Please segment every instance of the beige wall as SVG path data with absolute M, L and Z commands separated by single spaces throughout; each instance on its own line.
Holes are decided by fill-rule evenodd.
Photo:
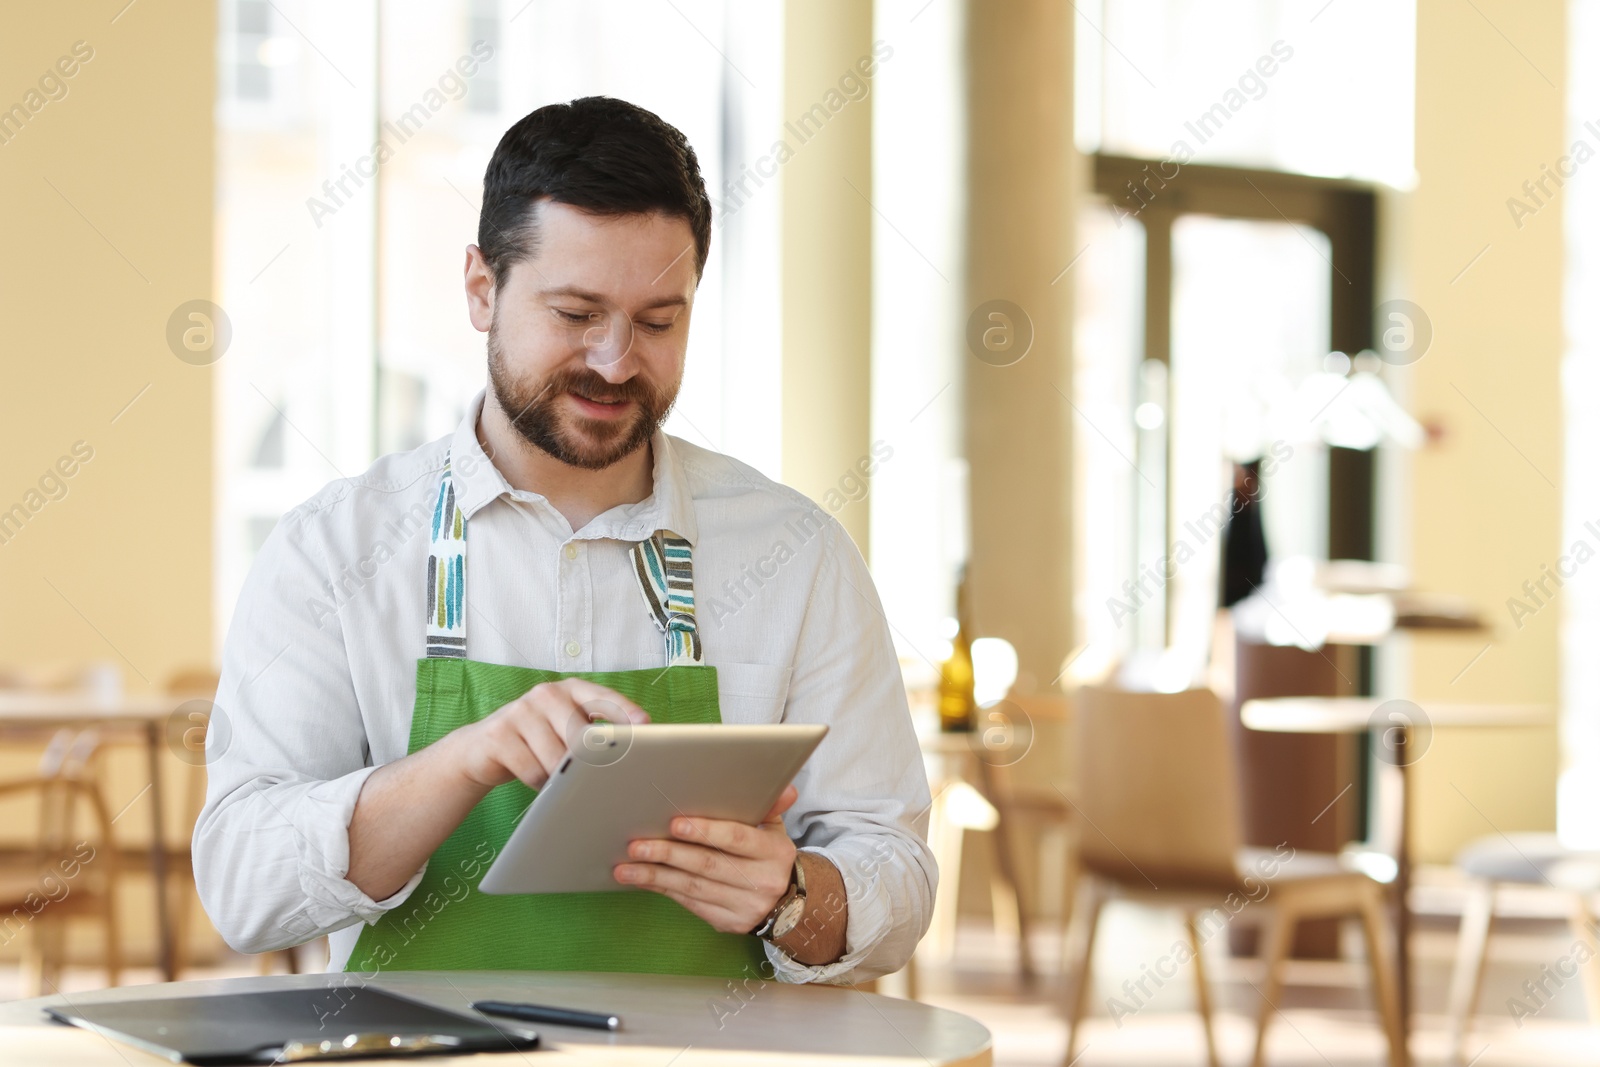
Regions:
M 1072 7 L 1052 0 L 1007 0 L 1003 3 L 969 4 L 967 25 L 968 147 L 966 311 L 999 299 L 1021 307 L 1033 331 L 1032 347 L 1020 361 L 1003 367 L 970 357 L 964 360 L 965 452 L 970 465 L 971 575 L 976 626 L 981 635 L 1003 637 L 1019 650 L 1019 689 L 1048 688 L 1072 646 L 1071 551 L 1071 276 L 1061 274 L 1073 257 L 1074 153 L 1072 138 Z
M 1417 701 L 1556 702 L 1558 695 L 1558 611 L 1542 611 L 1517 630 L 1504 603 L 1558 556 L 1562 471 L 1560 386 L 1562 245 L 1560 209 L 1541 211 L 1517 229 L 1504 203 L 1564 152 L 1565 4 L 1483 0 L 1476 7 L 1449 0 L 1419 0 L 1416 159 L 1420 180 L 1405 218 L 1409 292 L 1400 292 L 1425 308 L 1436 331 L 1431 350 L 1413 369 L 1413 411 L 1444 428 L 1443 441 L 1417 455 L 1411 473 L 1411 561 L 1421 587 L 1464 593 L 1493 623 L 1492 648 L 1461 674 L 1488 639 L 1431 639 L 1414 642 L 1412 660 Z M 1418 767 L 1417 840 L 1424 859 L 1447 860 L 1461 843 L 1486 833 L 1554 827 L 1557 748 L 1554 730 L 1440 732 Z
M 112 25 L 106 12 L 69 5 L 26 5 L 14 10 L 0 44 L 0 67 L 11 74 L 0 90 L 7 105 L 81 40 L 94 52 L 70 80 L 65 98 L 48 103 L 0 152 L 0 194 L 7 206 L 7 239 L 0 247 L 0 286 L 7 352 L 0 432 L 0 508 L 25 500 L 42 475 L 81 440 L 94 456 L 65 482 L 65 496 L 46 503 L 0 551 L 0 660 L 11 664 L 51 659 L 112 660 L 126 673 L 131 689 L 146 689 L 182 665 L 211 661 L 211 371 L 176 359 L 165 338 L 169 315 L 183 302 L 212 295 L 213 70 L 214 3 L 183 0 L 178 4 L 133 6 Z
M 214 1 L 180 0 L 165 4 L 47 4 L 15 5 L 0 36 L 0 108 L 16 103 L 80 41 L 93 56 L 64 81 L 67 95 L 47 102 L 0 150 L 0 202 L 5 203 L 6 237 L 0 244 L 0 316 L 4 323 L 4 389 L 0 391 L 0 510 L 42 504 L 0 550 L 0 665 L 7 667 L 106 661 L 121 669 L 132 692 L 156 688 L 177 668 L 211 660 L 212 371 L 177 360 L 166 341 L 167 319 L 182 302 L 212 296 Z M 132 801 L 148 781 L 134 752 L 117 752 L 106 789 L 113 811 Z M 93 456 L 50 492 L 31 496 L 43 476 L 78 443 Z M 139 841 L 148 823 L 147 800 L 139 800 L 116 829 Z M 150 902 L 129 897 L 130 936 L 138 942 Z M 7 750 L 0 777 L 24 771 L 32 757 Z M 9 829 L 26 824 L 9 809 L 0 809 Z
M 801 143 L 797 134 L 783 135 L 796 151 L 783 170 L 782 245 L 782 480 L 822 504 L 870 453 L 871 237 L 871 106 L 858 104 L 842 108 Z M 793 0 L 785 5 L 784 118 L 795 123 L 865 57 L 872 56 L 872 4 L 858 0 Z M 864 555 L 868 554 L 868 509 L 847 507 L 837 515 Z

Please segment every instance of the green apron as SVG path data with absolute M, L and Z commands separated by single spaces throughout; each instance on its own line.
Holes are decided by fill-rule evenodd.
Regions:
M 365 972 L 396 969 L 549 970 L 618 971 L 744 978 L 770 975 L 761 941 L 750 935 L 721 933 L 674 901 L 651 891 L 629 889 L 602 893 L 487 895 L 477 885 L 537 792 L 516 780 L 492 789 L 433 854 L 422 879 L 407 900 L 361 931 L 345 970 Z M 624 671 L 567 673 L 477 662 L 465 658 L 465 519 L 457 506 L 447 465 L 433 516 L 428 579 L 427 658 L 417 661 L 417 692 L 407 753 L 414 753 L 454 730 L 480 720 L 542 682 L 578 676 L 615 690 L 645 708 L 654 723 L 720 723 L 716 669 L 705 665 L 693 613 L 692 561 L 688 542 L 665 530 L 634 547 L 633 558 L 645 604 L 666 642 L 667 666 Z

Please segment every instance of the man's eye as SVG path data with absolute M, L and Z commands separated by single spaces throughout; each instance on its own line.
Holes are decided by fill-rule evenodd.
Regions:
M 640 322 L 638 325 L 647 332 L 656 335 L 663 334 L 672 328 L 674 322 Z
M 553 308 L 554 313 L 564 322 L 575 325 L 590 322 L 598 317 L 598 313 L 588 312 L 575 312 L 557 308 Z

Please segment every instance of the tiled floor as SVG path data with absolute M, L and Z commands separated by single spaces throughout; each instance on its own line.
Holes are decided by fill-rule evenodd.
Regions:
M 1187 968 L 1166 982 L 1142 1008 L 1116 1022 L 1107 1015 L 1107 1003 L 1126 979 L 1140 975 L 1138 962 L 1157 960 L 1183 932 L 1175 916 L 1113 905 L 1107 911 L 1098 949 L 1093 1015 L 1083 1029 L 1077 1067 L 1175 1067 L 1205 1063 L 1199 1023 L 1191 1009 L 1193 988 Z M 1571 951 L 1572 937 L 1558 918 L 1508 919 L 1497 929 L 1489 972 L 1466 1058 L 1476 1067 L 1575 1067 L 1600 1063 L 1600 1027 L 1589 1024 L 1578 979 L 1566 982 L 1544 1008 L 1518 1025 L 1508 1011 L 1508 998 L 1525 995 L 1520 985 Z M 957 936 L 956 965 L 922 965 L 922 999 L 979 1018 L 993 1031 L 999 1067 L 1054 1067 L 1061 1062 L 1066 1031 L 1060 1017 L 1059 939 L 1052 929 L 1036 934 L 1035 954 L 1044 977 L 1025 990 L 1015 975 L 1012 944 L 985 925 L 965 925 Z M 1269 1061 L 1283 1067 L 1350 1067 L 1383 1063 L 1384 1047 L 1367 996 L 1360 962 L 1303 962 L 1292 965 L 1284 1012 L 1275 1020 L 1269 1039 Z M 1414 940 L 1419 1007 L 1412 1047 L 1420 1065 L 1445 1062 L 1445 997 L 1455 944 L 1453 920 L 1425 918 Z M 1205 948 L 1218 1018 L 1220 1052 L 1226 1065 L 1248 1063 L 1253 1045 L 1259 964 L 1227 958 L 1219 937 Z M 191 972 L 185 977 L 217 977 L 256 973 L 254 960 L 233 957 L 222 966 Z M 95 988 L 102 980 L 98 971 L 74 969 L 63 978 L 64 992 Z M 21 992 L 17 969 L 0 967 L 0 999 L 11 999 Z M 153 970 L 133 970 L 126 976 L 129 983 L 156 980 Z

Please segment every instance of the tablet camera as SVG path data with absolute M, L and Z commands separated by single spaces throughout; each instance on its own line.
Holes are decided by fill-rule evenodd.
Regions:
M 584 702 L 582 708 L 587 720 L 576 720 L 566 741 L 569 754 L 573 759 L 596 766 L 607 766 L 619 762 L 627 753 L 631 746 L 633 726 L 624 711 L 613 703 L 603 700 Z

